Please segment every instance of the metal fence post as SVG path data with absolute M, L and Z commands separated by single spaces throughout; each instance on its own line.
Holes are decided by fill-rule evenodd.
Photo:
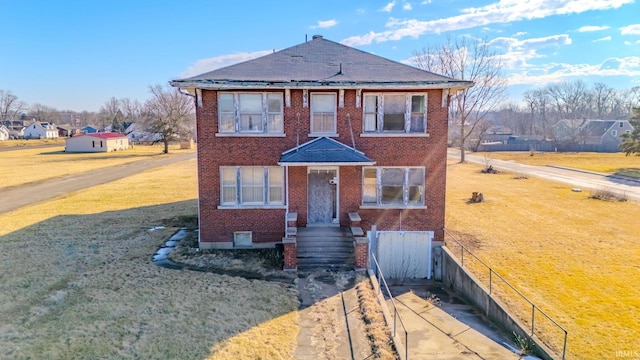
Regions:
M 531 336 L 534 336 L 535 313 L 535 304 L 532 304 L 532 318 L 531 323 L 532 321 L 532 327 Z
M 492 268 L 489 268 L 489 276 L 490 274 L 489 279 L 489 294 L 492 294 Z

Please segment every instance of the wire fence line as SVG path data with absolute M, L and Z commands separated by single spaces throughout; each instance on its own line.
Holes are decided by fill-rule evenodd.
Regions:
M 531 310 L 530 318 L 524 320 L 529 320 L 530 328 L 530 337 L 542 332 L 536 330 L 536 313 L 541 314 L 548 322 L 552 324 L 563 333 L 562 346 L 562 359 L 565 359 L 566 353 L 568 331 L 559 324 L 531 301 L 512 285 L 507 280 L 474 254 L 468 249 L 448 231 L 444 229 L 445 236 L 444 245 L 450 248 L 453 254 L 457 253 L 451 245 L 459 247 L 460 261 L 462 267 L 465 268 L 465 253 L 467 257 L 467 269 L 469 269 L 469 259 L 475 263 L 480 264 L 480 270 L 476 269 L 470 272 L 475 273 L 483 270 L 488 272 L 488 283 L 489 295 L 493 296 L 499 283 L 506 285 L 506 289 L 511 291 L 519 299 L 524 300 L 527 305 Z M 510 296 L 505 293 L 504 296 Z

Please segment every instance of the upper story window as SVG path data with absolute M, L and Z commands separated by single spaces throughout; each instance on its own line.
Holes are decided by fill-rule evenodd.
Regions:
M 257 206 L 280 205 L 284 204 L 284 171 L 282 167 L 261 167 L 250 166 L 246 167 L 221 167 L 221 205 L 226 206 Z
M 425 133 L 426 127 L 426 110 L 427 94 L 394 94 L 366 94 L 364 97 L 364 133 Z
M 311 134 L 336 134 L 336 94 L 330 93 L 311 93 Z
M 619 123 L 619 127 L 621 128 L 624 127 L 624 122 L 620 121 Z
M 363 170 L 363 205 L 387 205 L 416 206 L 424 204 L 425 170 L 423 167 L 365 167 Z
M 611 130 L 611 134 L 612 136 L 617 137 L 617 130 Z
M 266 133 L 283 134 L 283 96 L 279 93 L 219 93 L 218 98 L 219 120 L 219 133 Z

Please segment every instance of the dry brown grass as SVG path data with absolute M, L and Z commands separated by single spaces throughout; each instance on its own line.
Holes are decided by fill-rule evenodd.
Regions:
M 58 144 L 64 146 L 65 142 L 65 138 L 58 138 L 54 139 L 33 139 L 27 140 L 23 139 L 15 140 L 10 140 L 0 141 L 0 147 L 31 147 L 36 146 Z
M 13 151 L 7 151 L 0 153 L 0 189 L 54 178 L 84 172 L 91 170 L 124 164 L 153 157 L 162 157 L 171 156 L 171 154 L 162 154 L 162 146 L 138 145 L 130 150 L 106 153 L 64 153 L 64 146 L 47 148 L 23 148 Z M 192 152 L 195 150 L 180 150 L 178 145 L 172 145 L 169 153 L 177 153 Z
M 372 286 L 371 281 L 367 279 L 360 278 L 356 286 L 359 302 L 360 309 L 365 323 L 365 329 L 370 343 L 372 354 L 371 359 L 378 359 L 387 360 L 398 359 L 397 353 L 390 344 L 392 343 L 392 336 L 390 332 L 389 327 L 385 320 L 378 301 L 376 293 Z
M 613 174 L 615 173 L 629 176 L 640 177 L 640 157 L 636 156 L 627 156 L 623 153 L 565 153 L 543 152 L 535 152 L 533 156 L 528 152 L 479 152 L 473 154 L 479 156 L 493 158 L 501 160 L 512 160 L 521 163 L 531 165 L 553 165 Z
M 177 216 L 194 214 L 197 210 L 195 160 L 150 170 L 134 176 L 0 215 L 0 320 L 0 358 L 112 359 L 127 358 L 226 358 L 238 356 L 252 358 L 291 358 L 297 332 L 297 289 L 287 285 L 205 273 L 163 269 L 151 263 L 151 256 L 176 228 L 150 232 L 149 228 Z
M 510 173 L 480 174 L 481 165 L 457 164 L 451 159 L 448 169 L 447 190 L 446 226 L 474 250 L 473 251 L 569 331 L 568 352 L 570 359 L 599 359 L 614 358 L 617 351 L 635 351 L 640 328 L 640 280 L 640 246 L 637 240 L 640 233 L 640 222 L 629 219 L 640 211 L 640 204 L 632 201 L 612 202 L 590 199 L 589 194 L 572 192 L 570 186 L 533 178 L 516 180 Z M 528 325 L 532 308 L 496 282 L 494 290 Z M 537 314 L 536 327 L 548 335 L 545 340 L 557 349 L 561 348 L 561 333 Z M 473 191 L 483 192 L 485 201 L 477 204 L 466 203 Z M 465 262 L 478 271 L 482 267 L 465 256 Z M 482 270 L 476 274 L 484 280 L 488 280 L 488 272 Z M 460 250 L 452 248 L 456 255 Z

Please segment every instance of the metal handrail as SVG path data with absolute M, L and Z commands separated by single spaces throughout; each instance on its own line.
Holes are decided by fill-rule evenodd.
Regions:
M 443 229 L 445 234 L 449 236 L 461 249 L 461 266 L 464 267 L 464 255 L 465 251 L 489 270 L 489 295 L 492 296 L 493 280 L 493 276 L 494 274 L 505 284 L 510 288 L 524 300 L 531 305 L 532 309 L 531 318 L 531 332 L 530 337 L 533 337 L 535 333 L 535 314 L 536 310 L 544 316 L 564 333 L 562 356 L 565 360 L 566 352 L 568 331 L 533 303 L 529 299 L 513 286 L 502 276 L 474 254 L 468 249 L 449 232 L 445 229 Z M 446 247 L 447 244 L 447 240 L 445 236 L 444 243 Z
M 377 259 L 373 253 L 369 254 L 375 263 L 376 275 L 379 285 L 381 282 L 384 286 L 391 301 L 394 310 L 394 314 L 393 335 L 395 337 L 397 333 L 396 327 L 397 320 L 399 320 L 404 332 L 405 338 L 405 360 L 408 360 L 408 332 L 400 315 L 397 309 L 396 303 L 394 298 L 390 291 L 383 273 L 381 268 L 378 263 Z M 382 287 L 378 285 L 378 294 L 380 294 Z

